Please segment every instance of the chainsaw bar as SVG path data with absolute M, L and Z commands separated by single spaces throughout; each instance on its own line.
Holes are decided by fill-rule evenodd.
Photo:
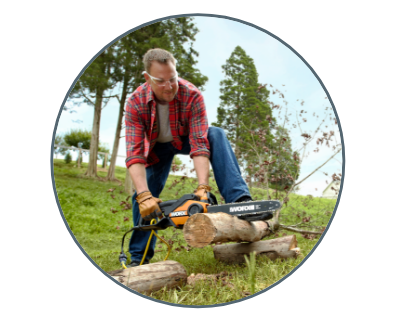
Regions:
M 242 219 L 250 221 L 255 220 L 267 220 L 272 218 L 274 211 L 278 210 L 281 206 L 280 201 L 276 200 L 265 200 L 261 201 L 253 201 L 237 203 L 233 203 L 220 205 L 214 205 L 207 207 L 207 212 L 210 213 L 224 212 Z

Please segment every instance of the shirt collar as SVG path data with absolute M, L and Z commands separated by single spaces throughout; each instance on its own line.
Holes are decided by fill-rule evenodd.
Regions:
M 154 100 L 155 101 L 153 92 L 150 85 L 149 86 L 147 82 L 146 81 L 143 85 L 144 88 L 146 92 L 145 98 L 146 96 L 146 103 L 147 105 L 150 101 Z
M 182 99 L 182 95 L 181 82 L 181 78 L 178 77 L 178 90 L 176 96 L 175 94 L 175 99 L 179 100 L 180 102 Z

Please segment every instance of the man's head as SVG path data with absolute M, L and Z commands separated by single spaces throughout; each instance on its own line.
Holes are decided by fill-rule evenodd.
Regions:
M 144 76 L 147 82 L 151 87 L 155 95 L 158 102 L 165 104 L 173 100 L 178 90 L 177 74 L 175 66 L 175 60 L 172 54 L 165 50 L 161 49 L 150 49 L 144 56 L 143 61 L 145 68 Z

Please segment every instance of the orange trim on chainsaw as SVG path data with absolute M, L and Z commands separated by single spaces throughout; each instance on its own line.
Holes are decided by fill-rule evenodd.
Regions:
M 189 217 L 187 213 L 190 206 L 191 205 L 197 203 L 195 204 L 200 204 L 203 208 L 203 212 L 207 214 L 207 206 L 209 206 L 209 204 L 203 202 L 191 200 L 187 201 L 181 206 L 177 208 L 172 212 L 169 215 L 170 218 L 177 227 L 182 226 L 184 225 Z M 175 215 L 173 214 L 179 212 L 185 212 L 185 214 L 178 216 L 173 216 Z

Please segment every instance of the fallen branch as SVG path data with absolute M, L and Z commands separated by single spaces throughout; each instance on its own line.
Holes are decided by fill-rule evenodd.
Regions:
M 108 272 L 113 278 L 130 288 L 141 293 L 148 293 L 159 290 L 164 287 L 171 288 L 178 286 L 182 286 L 187 281 L 187 274 L 185 269 L 180 263 L 170 260 L 153 263 L 136 267 Z
M 311 231 L 299 229 L 293 227 L 282 225 L 279 226 L 279 227 L 286 230 L 290 231 L 305 234 L 303 233 L 312 234 L 322 235 L 323 231 Z

